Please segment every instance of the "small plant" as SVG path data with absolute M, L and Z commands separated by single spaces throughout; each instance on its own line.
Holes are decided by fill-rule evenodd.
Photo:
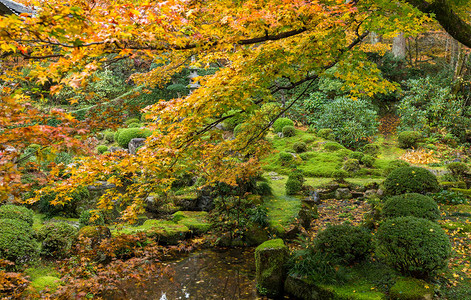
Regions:
M 109 143 L 113 143 L 114 141 L 114 135 L 116 135 L 112 132 L 104 132 L 104 139 Z
M 99 154 L 103 154 L 104 152 L 108 151 L 109 148 L 105 145 L 100 145 L 98 146 L 97 146 L 96 150 Z
M 129 124 L 138 123 L 140 122 L 140 120 L 136 118 L 131 118 L 127 120 L 126 119 L 125 124 L 129 126 Z
M 342 168 L 346 171 L 349 172 L 355 172 L 359 170 L 360 169 L 360 165 L 358 160 L 356 159 L 349 159 L 345 161 Z
M 143 126 L 143 124 L 141 123 L 136 122 L 132 123 L 128 124 L 128 126 L 126 127 L 131 128 L 139 128 Z
M 401 217 L 388 220 L 381 225 L 375 235 L 376 241 L 376 254 L 378 258 L 403 274 L 421 278 L 428 278 L 437 271 L 447 266 L 447 261 L 451 254 L 451 244 L 445 231 L 437 224 L 426 219 L 409 216 L 410 217 Z
M 405 194 L 394 196 L 388 199 L 385 203 L 383 207 L 382 213 L 385 218 L 393 218 L 400 217 L 413 216 L 419 218 L 424 218 L 433 221 L 437 221 L 440 217 L 440 212 L 437 203 L 430 197 L 415 193 L 408 193 L 410 194 Z
M 376 159 L 373 156 L 369 155 L 364 155 L 361 159 L 360 161 L 364 166 L 369 168 L 373 167 L 374 164 Z
M 34 225 L 33 224 L 33 212 L 32 210 L 22 206 L 19 206 L 7 204 L 5 205 L 0 206 L 0 219 L 8 219 L 19 220 L 23 221 L 29 225 L 30 226 Z
M 347 171 L 340 169 L 341 170 L 337 170 L 333 171 L 332 176 L 333 177 L 335 181 L 342 182 L 344 182 L 345 178 L 346 178 L 350 175 L 349 174 Z
M 324 230 L 318 233 L 314 242 L 315 244 L 315 248 L 321 253 L 325 254 L 333 260 L 347 265 L 364 260 L 372 251 L 372 236 L 369 232 L 362 228 L 353 226 L 346 224 L 341 225 L 333 225 L 329 226 Z
M 297 153 L 302 153 L 307 151 L 307 146 L 305 142 L 297 142 L 293 144 L 293 150 Z
M 298 170 L 294 170 L 289 176 L 287 181 L 285 185 L 286 194 L 289 195 L 293 195 L 298 194 L 301 190 L 303 185 L 304 179 L 304 177 L 302 171 Z
M 254 208 L 250 209 L 249 210 L 248 212 L 250 221 L 254 223 L 258 224 L 263 227 L 268 226 L 268 212 L 267 208 L 259 205 Z
M 442 204 L 453 205 L 464 204 L 468 203 L 468 201 L 465 195 L 459 192 L 447 190 L 443 190 L 439 192 L 434 194 L 431 194 L 431 196 L 437 203 Z
M 439 185 L 436 176 L 429 171 L 425 169 L 417 167 L 403 167 L 396 169 L 390 173 L 384 182 L 385 193 L 389 195 L 398 195 L 406 193 L 419 193 L 423 194 L 428 193 L 433 193 L 439 191 Z
M 282 132 L 284 137 L 292 137 L 296 135 L 296 131 L 294 126 L 287 125 L 282 128 Z
M 324 129 L 319 129 L 317 133 L 318 136 L 325 139 L 329 139 L 329 135 L 333 133 L 333 130 L 329 128 L 322 128 Z
M 294 126 L 294 122 L 291 120 L 287 118 L 278 118 L 273 124 L 272 126 L 275 133 L 282 132 L 283 128 L 286 126 Z
M 414 131 L 404 131 L 400 133 L 399 132 L 398 137 L 399 147 L 404 149 L 409 148 L 417 148 L 418 144 L 422 139 L 422 135 L 420 132 Z

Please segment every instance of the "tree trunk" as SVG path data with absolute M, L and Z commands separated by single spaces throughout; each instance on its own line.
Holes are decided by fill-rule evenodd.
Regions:
M 406 40 L 403 33 L 401 31 L 395 38 L 394 36 L 393 42 L 392 51 L 394 58 L 402 60 L 403 59 L 405 59 L 406 55 Z

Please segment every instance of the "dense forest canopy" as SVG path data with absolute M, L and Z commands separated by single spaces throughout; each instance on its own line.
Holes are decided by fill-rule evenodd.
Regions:
M 367 43 L 367 37 L 373 33 L 388 39 L 398 35 L 413 36 L 437 27 L 436 20 L 452 37 L 470 47 L 469 1 L 394 1 L 376 0 L 354 1 L 290 1 L 284 0 L 248 1 L 55 1 L 27 1 L 35 13 L 3 16 L 0 20 L 0 47 L 2 51 L 2 100 L 0 145 L 4 148 L 1 159 L 2 184 L 0 188 L 2 199 L 19 195 L 22 186 L 17 165 L 20 152 L 31 143 L 54 147 L 53 152 L 66 148 L 83 149 L 79 136 L 107 128 L 115 128 L 123 115 L 140 110 L 151 123 L 152 135 L 136 156 L 121 153 L 105 156 L 87 156 L 68 166 L 59 163 L 51 172 L 48 180 L 55 183 L 45 189 L 57 192 L 56 204 L 68 202 L 67 191 L 102 180 L 127 188 L 124 199 L 118 191 L 110 191 L 101 198 L 97 208 L 108 210 L 118 201 L 124 208 L 123 217 L 130 220 L 143 210 L 143 200 L 150 192 L 165 192 L 176 178 L 190 172 L 204 176 L 208 182 L 224 182 L 235 185 L 236 180 L 255 176 L 260 170 L 260 159 L 270 147 L 263 138 L 274 121 L 303 99 L 317 80 L 328 77 L 341 80 L 348 89 L 345 96 L 353 99 L 391 93 L 398 89 L 397 83 L 383 77 L 377 65 L 368 58 L 370 52 L 384 53 L 389 47 L 388 43 Z M 243 133 L 229 140 L 217 127 L 220 122 L 244 116 Z M 118 83 L 99 94 L 99 84 L 110 70 L 118 71 L 131 88 L 124 90 Z M 182 75 L 196 69 L 200 71 L 194 81 L 200 86 L 189 94 Z M 154 95 L 150 101 L 132 101 L 144 95 L 152 95 L 152 89 L 170 86 L 179 92 Z M 281 109 L 261 109 L 281 95 L 291 95 Z M 39 200 L 39 194 L 29 201 Z

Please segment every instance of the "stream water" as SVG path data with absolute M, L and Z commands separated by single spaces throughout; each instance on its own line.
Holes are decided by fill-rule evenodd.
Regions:
M 256 292 L 255 272 L 254 249 L 240 248 L 233 248 L 229 249 L 207 249 L 195 252 L 177 261 L 166 262 L 165 265 L 169 268 L 171 275 L 168 277 L 162 277 L 151 283 L 145 284 L 145 288 L 141 286 L 134 289 L 128 289 L 127 299 L 145 300 L 149 299 L 156 300 L 192 299 L 224 299 L 228 300 L 237 299 L 265 299 L 258 296 Z

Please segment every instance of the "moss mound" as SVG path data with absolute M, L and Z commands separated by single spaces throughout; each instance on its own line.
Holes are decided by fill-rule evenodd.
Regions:
M 8 205 L 4 205 L 0 206 L 0 219 L 10 219 L 19 220 L 23 221 L 27 223 L 31 226 L 33 225 L 33 212 L 32 210 L 22 206 L 11 205 L 7 204 Z
M 33 237 L 31 225 L 23 221 L 12 219 L 0 219 L 0 259 L 5 259 L 14 262 L 18 265 L 26 262 L 33 261 L 38 257 L 39 251 L 39 246 Z
M 437 204 L 432 198 L 416 193 L 409 193 L 407 194 L 399 195 L 389 198 L 385 203 L 383 207 L 382 213 L 385 218 L 391 218 L 411 216 L 419 218 L 424 218 L 433 221 L 437 221 L 440 217 L 440 212 Z
M 398 195 L 406 193 L 418 193 L 422 194 L 438 192 L 439 186 L 436 176 L 429 171 L 425 169 L 417 167 L 401 167 L 391 172 L 384 182 L 385 193 L 389 195 Z

